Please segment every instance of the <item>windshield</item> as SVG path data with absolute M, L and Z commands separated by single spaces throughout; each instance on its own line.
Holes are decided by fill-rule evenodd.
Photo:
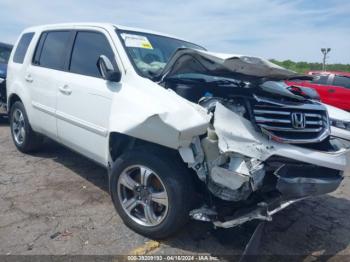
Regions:
M 11 48 L 10 48 L 3 46 L 0 45 L 0 63 L 7 63 L 11 52 Z
M 206 50 L 204 48 L 195 44 L 173 38 L 152 34 L 132 31 L 116 30 L 132 63 L 138 73 L 143 76 L 152 78 L 161 72 L 175 51 L 179 48 L 190 48 L 202 50 Z

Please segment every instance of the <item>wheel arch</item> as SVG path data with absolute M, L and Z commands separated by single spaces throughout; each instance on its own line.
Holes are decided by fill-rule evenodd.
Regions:
M 130 150 L 137 148 L 146 148 L 153 152 L 158 152 L 175 155 L 173 157 L 180 157 L 178 150 L 168 147 L 151 142 L 131 136 L 117 132 L 111 132 L 109 135 L 109 153 L 110 157 L 113 162 L 119 157 L 123 154 Z
M 7 102 L 8 106 L 8 113 L 9 113 L 13 104 L 18 101 L 22 103 L 23 105 L 23 102 L 19 95 L 15 93 L 14 93 L 10 95 Z
M 151 142 L 147 141 L 134 137 L 116 132 L 111 132 L 109 136 L 109 158 L 111 162 L 109 166 L 111 167 L 113 162 L 114 162 L 123 154 L 134 149 L 139 149 L 148 152 L 146 153 L 158 155 L 160 157 L 167 157 L 173 159 L 173 162 L 179 165 L 188 170 L 188 175 L 189 173 L 193 182 L 196 186 L 195 190 L 198 192 L 202 190 L 200 186 L 199 179 L 195 171 L 191 168 L 184 161 L 180 154 L 179 150 L 168 147 Z

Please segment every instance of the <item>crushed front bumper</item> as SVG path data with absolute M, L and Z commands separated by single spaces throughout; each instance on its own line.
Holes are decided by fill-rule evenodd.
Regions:
M 278 177 L 276 186 L 277 190 L 281 193 L 284 199 L 296 199 L 313 196 L 326 194 L 334 191 L 338 188 L 340 184 L 343 179 L 342 172 L 335 170 L 321 167 L 317 167 L 308 165 L 284 165 L 275 172 L 275 175 Z
M 208 183 L 209 190 L 220 199 L 233 202 L 246 201 L 238 208 L 234 208 L 229 216 L 215 215 L 216 209 L 203 208 L 191 211 L 191 216 L 195 219 L 212 222 L 216 227 L 233 227 L 254 219 L 271 221 L 273 215 L 288 206 L 302 199 L 313 196 L 326 194 L 332 192 L 338 188 L 344 176 L 350 175 L 350 150 L 343 148 L 337 151 L 322 151 L 294 145 L 278 143 L 270 140 L 255 130 L 249 121 L 221 105 L 217 103 L 215 114 L 214 128 L 218 139 L 217 144 L 219 150 L 216 154 L 229 156 L 230 162 L 223 164 L 219 161 L 209 161 L 211 170 L 208 175 L 209 179 L 204 181 L 214 181 L 220 190 L 213 190 Z M 259 186 L 254 186 L 256 178 L 249 163 L 254 161 L 263 167 L 262 172 L 256 173 L 271 181 L 257 184 Z M 239 156 L 249 169 L 244 170 L 231 164 L 231 160 Z M 277 193 L 272 202 L 266 200 L 267 193 Z M 222 169 L 227 168 L 228 172 L 216 172 L 215 162 Z M 208 150 L 204 147 L 205 154 L 207 159 L 214 150 Z M 250 180 L 246 182 L 236 179 L 239 175 Z M 234 193 L 239 193 L 243 189 L 243 197 Z M 231 194 L 222 194 L 224 189 Z M 251 185 L 248 189 L 242 186 Z
M 191 212 L 191 216 L 195 219 L 205 221 L 210 221 L 217 227 L 228 228 L 237 226 L 252 220 L 272 221 L 272 216 L 292 204 L 311 196 L 321 195 L 329 193 L 337 189 L 343 179 L 342 172 L 337 172 L 339 171 L 318 167 L 294 165 L 284 165 L 273 174 L 277 177 L 276 188 L 279 192 L 279 196 L 263 202 L 260 202 L 254 206 L 249 207 L 237 210 L 233 216 L 227 217 L 223 220 L 218 220 L 214 213 L 206 213 L 207 210 L 203 209 L 195 210 Z

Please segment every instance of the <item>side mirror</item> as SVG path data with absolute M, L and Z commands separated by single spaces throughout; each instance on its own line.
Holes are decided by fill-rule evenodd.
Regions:
M 119 82 L 121 79 L 121 72 L 117 69 L 115 69 L 112 63 L 109 59 L 109 58 L 104 55 L 101 55 L 98 60 L 97 63 L 98 68 L 102 76 L 105 80 L 115 82 Z

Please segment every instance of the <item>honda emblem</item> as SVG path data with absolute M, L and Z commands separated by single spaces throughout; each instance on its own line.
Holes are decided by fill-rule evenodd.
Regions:
M 297 129 L 301 129 L 305 128 L 306 124 L 305 115 L 304 113 L 295 112 L 291 114 L 291 120 L 293 128 Z

